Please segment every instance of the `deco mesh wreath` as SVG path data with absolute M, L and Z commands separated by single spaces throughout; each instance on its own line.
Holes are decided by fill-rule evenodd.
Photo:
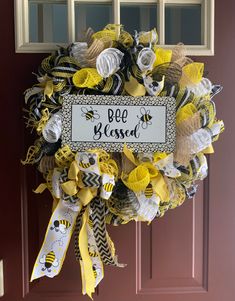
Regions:
M 204 65 L 185 56 L 185 47 L 181 44 L 170 50 L 159 48 L 157 44 L 158 37 L 156 31 L 142 32 L 132 35 L 125 31 L 123 26 L 107 25 L 102 31 L 93 32 L 90 28 L 86 33 L 82 42 L 73 43 L 66 48 L 61 48 L 43 60 L 38 70 L 37 83 L 25 92 L 27 127 L 31 127 L 36 131 L 37 135 L 34 145 L 30 146 L 23 164 L 35 164 L 46 181 L 34 191 L 39 194 L 48 188 L 53 198 L 53 212 L 48 226 L 43 244 L 35 263 L 31 280 L 44 276 L 55 277 L 61 269 L 72 234 L 75 233 L 75 255 L 80 264 L 84 294 L 91 296 L 104 274 L 103 263 L 120 267 L 125 265 L 118 263 L 113 243 L 106 230 L 106 224 L 121 225 L 133 220 L 150 222 L 155 218 L 162 217 L 168 209 L 173 209 L 180 205 L 188 198 L 192 198 L 196 191 L 195 181 L 204 179 L 207 175 L 207 162 L 205 154 L 213 153 L 212 143 L 217 140 L 224 127 L 222 121 L 216 119 L 215 103 L 211 99 L 223 88 L 219 85 L 215 85 L 207 78 L 203 77 Z M 108 152 L 103 149 L 87 149 L 77 152 L 62 142 L 63 100 L 69 95 L 117 95 L 137 97 L 149 96 L 154 97 L 174 97 L 176 101 L 176 112 L 174 122 L 176 126 L 176 140 L 174 151 L 170 153 L 164 152 L 136 153 L 125 143 L 122 152 Z M 97 113 L 92 108 L 83 112 L 84 120 L 94 121 Z M 146 111 L 142 116 L 142 125 L 155 124 Z

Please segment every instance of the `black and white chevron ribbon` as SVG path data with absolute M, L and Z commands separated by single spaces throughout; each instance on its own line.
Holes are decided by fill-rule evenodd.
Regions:
M 75 256 L 77 261 L 82 260 L 80 252 L 79 243 L 78 238 L 79 240 L 79 234 L 81 229 L 82 221 L 82 217 L 86 209 L 86 206 L 83 206 L 80 212 L 77 217 L 74 232 L 74 248 Z
M 83 184 L 87 187 L 99 187 L 100 185 L 101 178 L 100 175 L 99 175 L 95 173 L 89 172 L 85 172 L 82 174 L 82 178 Z
M 62 196 L 63 200 L 72 204 L 74 204 L 78 201 L 78 197 L 76 195 L 72 196 L 71 196 L 67 194 L 63 191 L 62 192 Z M 68 181 L 68 168 L 64 168 L 64 169 L 61 174 L 60 177 L 60 183 L 64 183 L 64 182 Z
M 90 217 L 93 223 L 93 229 L 96 242 L 100 256 L 103 262 L 107 265 L 113 265 L 117 266 L 118 264 L 116 258 L 112 256 L 112 254 L 108 243 L 106 234 L 105 217 L 105 203 L 99 198 L 94 198 L 90 205 L 91 209 L 92 209 L 92 213 Z

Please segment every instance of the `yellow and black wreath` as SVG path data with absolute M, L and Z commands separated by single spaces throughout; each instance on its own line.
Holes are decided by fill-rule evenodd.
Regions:
M 97 33 L 90 29 L 84 34 L 83 41 L 74 43 L 65 48 L 61 48 L 43 60 L 38 68 L 37 83 L 25 92 L 26 126 L 34 130 L 36 138 L 34 144 L 29 147 L 25 160 L 21 163 L 35 165 L 42 174 L 45 181 L 36 189 L 35 193 L 41 193 L 47 188 L 53 197 L 53 212 L 49 222 L 44 241 L 35 263 L 31 280 L 45 276 L 54 277 L 60 272 L 72 234 L 75 233 L 75 257 L 80 264 L 83 286 L 83 293 L 91 296 L 104 274 L 103 264 L 124 267 L 118 262 L 113 243 L 106 229 L 106 224 L 119 225 L 133 221 L 145 221 L 149 223 L 155 219 L 163 216 L 168 209 L 173 209 L 183 204 L 186 199 L 194 196 L 197 188 L 196 181 L 205 179 L 208 171 L 206 154 L 213 153 L 213 142 L 217 140 L 224 127 L 223 122 L 217 119 L 213 97 L 221 91 L 222 86 L 213 84 L 204 74 L 204 64 L 194 61 L 185 55 L 185 48 L 181 43 L 170 50 L 158 47 L 158 36 L 156 31 L 128 33 L 120 26 L 110 24 Z M 141 104 L 135 130 L 126 129 L 107 134 L 109 126 L 106 126 L 106 139 L 102 143 L 96 144 L 76 143 L 67 143 L 65 127 L 70 118 L 65 105 L 70 105 L 73 101 L 86 100 L 86 105 L 81 105 L 80 123 L 76 130 L 86 136 L 85 126 L 95 124 L 102 118 L 94 105 L 97 99 L 102 99 L 103 107 L 120 106 L 127 98 L 136 105 Z M 174 113 L 171 117 L 171 125 L 174 129 L 174 144 L 169 148 L 161 148 L 158 143 L 151 141 L 151 149 L 141 146 L 136 149 L 130 141 L 130 135 L 138 137 L 137 130 L 152 129 L 152 134 L 158 131 L 156 123 L 147 106 L 147 98 L 154 107 L 154 102 L 164 101 L 166 106 L 174 99 Z M 118 147 L 110 140 L 122 138 L 122 142 Z M 119 114 L 117 117 L 124 122 L 127 116 Z

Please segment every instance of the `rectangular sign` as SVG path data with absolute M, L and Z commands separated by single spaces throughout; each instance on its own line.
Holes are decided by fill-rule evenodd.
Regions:
M 175 145 L 175 99 L 172 97 L 154 97 L 150 96 L 142 97 L 123 96 L 83 95 L 68 95 L 64 97 L 62 112 L 63 110 L 63 118 L 62 145 L 68 144 L 72 150 L 83 151 L 90 149 L 99 148 L 112 152 L 121 152 L 125 143 L 136 152 L 151 152 L 158 151 L 173 152 Z

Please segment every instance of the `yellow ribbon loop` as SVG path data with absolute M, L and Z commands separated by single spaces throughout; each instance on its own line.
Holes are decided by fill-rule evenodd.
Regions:
M 64 192 L 70 196 L 71 196 L 75 195 L 78 191 L 78 186 L 76 182 L 77 181 L 71 180 L 68 181 L 61 184 L 61 188 L 62 188 Z
M 148 185 L 150 181 L 150 176 L 148 168 L 142 165 L 140 165 L 133 170 L 132 170 L 126 180 L 124 174 L 122 174 L 122 180 L 126 186 L 130 189 L 135 192 L 144 191 L 145 189 Z
M 145 162 L 143 163 L 139 166 L 143 166 L 147 168 L 149 173 L 149 175 L 151 179 L 157 177 L 159 172 L 157 168 L 150 162 Z
M 68 178 L 72 180 L 76 180 L 77 182 L 78 178 L 78 175 L 80 171 L 80 170 L 76 161 L 75 160 L 71 163 L 68 173 Z
M 78 175 L 80 171 L 79 167 L 78 166 L 76 161 L 74 160 L 71 164 L 68 173 L 68 178 L 69 180 L 61 184 L 61 187 L 65 193 L 71 196 L 72 196 L 78 193 L 79 189 Z
M 82 181 L 79 167 L 77 161 L 74 160 L 71 164 L 69 168 L 68 175 L 68 181 L 65 182 L 61 184 L 60 185 L 62 189 L 67 195 L 72 196 L 76 195 L 80 200 L 83 206 L 84 206 L 88 205 L 93 198 L 97 195 L 97 188 L 93 187 L 84 187 L 84 183 Z
M 136 159 L 133 154 L 132 150 L 128 148 L 126 144 L 125 144 L 123 148 L 123 152 L 128 159 L 135 165 L 137 166 L 138 164 Z
M 93 198 L 97 195 L 97 189 L 95 188 L 90 188 L 84 187 L 86 188 L 83 188 L 79 191 L 77 195 L 78 197 L 81 201 L 83 205 L 84 206 L 88 205 Z
M 153 178 L 152 180 L 152 184 L 155 188 L 155 190 L 158 196 L 160 197 L 162 203 L 163 202 L 169 202 L 170 198 L 169 190 L 164 178 L 160 172 L 159 172 L 157 177 Z

